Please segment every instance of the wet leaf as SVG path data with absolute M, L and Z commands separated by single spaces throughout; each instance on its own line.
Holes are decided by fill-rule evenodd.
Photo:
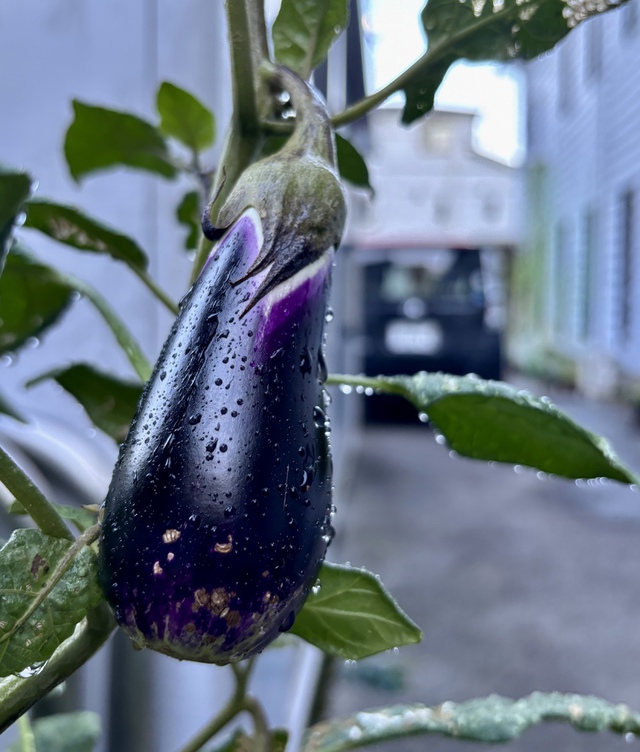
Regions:
M 177 170 L 171 159 L 165 139 L 158 128 L 137 116 L 127 113 L 90 105 L 74 100 L 74 119 L 66 134 L 64 150 L 71 175 L 76 181 L 89 174 L 110 168 L 126 166 L 156 173 L 168 178 L 176 177 Z
M 379 578 L 365 570 L 343 565 L 324 563 L 319 573 L 320 589 L 312 591 L 295 621 L 291 632 L 330 654 L 343 658 L 357 660 L 398 646 L 420 642 L 423 635 L 418 626 L 405 614 L 385 588 Z
M 186 227 L 189 231 L 185 241 L 185 248 L 188 250 L 195 250 L 198 245 L 201 233 L 201 226 L 202 212 L 199 193 L 196 190 L 186 193 L 176 210 L 176 215 L 179 222 Z
M 331 376 L 327 383 L 360 386 L 380 392 L 403 396 L 435 424 L 453 450 L 470 458 L 532 467 L 548 473 L 576 479 L 604 477 L 625 483 L 635 484 L 640 482 L 636 475 L 622 465 L 609 443 L 576 423 L 548 400 L 501 382 L 483 380 L 476 377 L 421 372 L 412 376 L 375 377 Z
M 17 350 L 32 338 L 37 338 L 57 321 L 72 301 L 73 290 L 61 281 L 56 272 L 24 252 L 24 248 L 15 243 L 8 255 L 4 271 L 0 279 L 0 354 Z
M 0 273 L 1 275 L 6 256 L 9 250 L 12 232 L 16 217 L 31 193 L 32 179 L 27 173 L 10 171 L 0 167 Z
M 75 364 L 67 368 L 53 370 L 43 374 L 27 383 L 30 387 L 49 379 L 53 379 L 68 392 L 83 406 L 94 425 L 118 442 L 122 442 L 126 436 L 137 407 L 143 388 L 142 384 L 119 379 L 85 364 Z
M 127 356 L 142 381 L 146 381 L 151 373 L 151 367 L 137 342 L 122 320 L 97 290 L 80 279 L 62 274 L 38 261 L 26 251 L 21 244 L 15 243 L 8 258 L 5 272 L 0 279 L 0 353 L 13 351 L 24 345 L 31 338 L 37 337 L 49 327 L 54 324 L 76 296 L 84 295 L 100 314 L 111 330 L 117 342 Z
M 91 752 L 95 749 L 101 734 L 101 724 L 100 717 L 97 713 L 89 711 L 78 711 L 80 712 L 62 713 L 37 719 L 33 722 L 32 727 L 34 732 L 37 752 Z M 8 752 L 22 752 L 21 742 L 17 741 L 8 748 Z
M 511 741 L 531 726 L 546 721 L 565 721 L 581 731 L 596 732 L 607 730 L 620 734 L 640 732 L 640 715 L 631 712 L 626 705 L 615 705 L 595 697 L 570 694 L 536 692 L 517 701 L 494 695 L 461 703 L 449 702 L 433 707 L 417 704 L 363 711 L 349 718 L 326 721 L 310 728 L 301 752 L 342 752 L 372 744 L 420 734 L 429 734 L 494 744 Z
M 163 82 L 160 87 L 157 96 L 157 109 L 161 118 L 160 129 L 165 135 L 175 138 L 196 153 L 208 149 L 215 141 L 215 123 L 213 113 L 190 93 L 168 82 Z
M 402 117 L 402 121 L 407 124 L 429 113 L 433 107 L 436 93 L 450 66 L 458 59 L 456 54 L 446 54 L 440 59 L 435 61 L 416 72 L 409 83 L 405 87 L 404 91 L 406 99 Z
M 346 139 L 338 134 L 336 134 L 336 144 L 338 169 L 342 178 L 357 187 L 367 189 L 373 194 L 374 192 L 369 180 L 369 173 L 365 160 L 353 145 Z
M 135 241 L 127 236 L 90 217 L 74 207 L 60 204 L 47 200 L 38 199 L 30 201 L 27 206 L 27 217 L 24 226 L 40 231 L 56 240 L 79 250 L 108 255 L 117 260 L 123 261 L 132 267 L 139 269 L 147 269 L 148 260 L 145 254 Z
M 432 107 L 434 94 L 450 65 L 458 59 L 477 61 L 492 60 L 532 59 L 551 49 L 579 23 L 587 17 L 618 7 L 626 0 L 605 0 L 601 3 L 588 3 L 573 4 L 560 0 L 428 0 L 422 12 L 422 22 L 428 39 L 426 55 L 413 67 L 413 74 L 404 88 L 406 99 L 402 120 L 407 124 L 427 114 Z
M 81 548 L 66 571 L 45 599 L 21 626 L 16 626 L 26 615 L 34 600 L 47 585 L 73 544 L 66 540 L 45 535 L 38 530 L 20 529 L 15 531 L 0 552 L 0 677 L 14 674 L 47 660 L 64 640 L 72 634 L 76 624 L 84 618 L 88 610 L 97 605 L 103 597 L 97 582 L 97 563 L 95 553 L 87 545 Z
M 323 62 L 331 45 L 348 25 L 348 0 L 283 0 L 277 17 L 274 23 L 272 33 L 276 60 L 290 68 L 304 79 L 308 78 L 312 70 Z

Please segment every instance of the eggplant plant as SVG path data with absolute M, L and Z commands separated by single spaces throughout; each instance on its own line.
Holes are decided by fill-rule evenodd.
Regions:
M 326 373 L 324 342 L 331 278 L 346 218 L 344 183 L 368 186 L 365 161 L 337 129 L 350 125 L 397 92 L 405 93 L 404 124 L 426 116 L 445 73 L 455 60 L 529 59 L 550 49 L 583 19 L 614 7 L 606 4 L 569 6 L 561 0 L 511 0 L 480 4 L 466 0 L 428 0 L 421 17 L 428 42 L 425 54 L 391 83 L 338 113 L 330 113 L 310 81 L 348 22 L 347 0 L 283 0 L 269 39 L 261 0 L 226 0 L 234 111 L 216 170 L 202 168 L 202 155 L 214 142 L 212 111 L 188 92 L 164 82 L 157 95 L 159 125 L 131 114 L 77 101 L 63 150 L 73 178 L 122 165 L 170 178 L 186 175 L 195 185 L 178 207 L 178 219 L 190 228 L 188 244 L 194 252 L 192 277 L 178 306 L 148 273 L 148 257 L 134 240 L 76 208 L 34 195 L 33 177 L 17 169 L 0 169 L 0 354 L 15 352 L 52 328 L 80 294 L 95 307 L 128 358 L 135 376 L 125 381 L 84 362 L 45 373 L 80 402 L 95 425 L 121 445 L 107 497 L 100 510 L 57 505 L 45 496 L 7 449 L 0 446 L 0 480 L 15 500 L 10 511 L 30 517 L 0 549 L 0 730 L 19 722 L 23 749 L 38 749 L 46 726 L 30 726 L 27 711 L 93 656 L 119 627 L 137 647 L 155 650 L 176 658 L 231 666 L 237 686 L 227 706 L 185 745 L 183 752 L 202 749 L 244 711 L 254 719 L 252 732 L 235 731 L 224 750 L 284 750 L 287 735 L 272 729 L 248 685 L 256 658 L 286 631 L 330 654 L 351 661 L 421 640 L 421 631 L 371 572 L 324 561 L 333 533 L 334 508 L 327 388 L 333 385 L 403 396 L 425 414 L 455 452 L 471 458 L 523 465 L 569 478 L 607 478 L 630 485 L 638 482 L 604 440 L 586 431 L 548 402 L 503 383 L 436 373 L 377 378 Z M 481 741 L 507 741 L 535 722 L 563 719 L 581 729 L 639 733 L 640 715 L 595 698 L 539 693 L 517 701 L 494 697 L 448 705 L 446 713 L 421 706 L 386 708 L 309 728 L 301 749 L 341 751 L 421 732 Z M 176 318 L 153 368 L 116 310 L 84 280 L 63 273 L 31 254 L 23 238 L 23 225 L 80 251 L 107 255 L 125 264 Z M 56 733 L 70 737 L 88 719 L 82 714 L 63 719 Z M 175 142 L 192 153 L 188 164 L 171 150 Z M 5 397 L 0 412 L 23 420 Z

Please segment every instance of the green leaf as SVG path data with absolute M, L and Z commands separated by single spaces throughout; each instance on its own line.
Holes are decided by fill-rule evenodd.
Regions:
M 142 381 L 146 381 L 151 373 L 151 368 L 140 347 L 124 323 L 101 295 L 92 287 L 81 280 L 58 272 L 40 263 L 27 253 L 21 245 L 15 243 L 7 261 L 5 272 L 0 279 L 0 353 L 16 350 L 32 337 L 36 337 L 57 321 L 77 293 L 83 294 L 95 307 L 112 331 L 118 343 L 125 353 Z
M 10 171 L 0 167 L 0 275 L 3 268 L 5 259 L 9 249 L 10 241 L 16 217 L 23 205 L 31 193 L 32 179 L 27 173 Z
M 428 40 L 428 50 L 421 60 L 413 66 L 413 74 L 404 86 L 406 102 L 402 117 L 403 123 L 410 123 L 426 114 L 433 107 L 433 97 L 449 66 L 458 59 L 477 61 L 492 60 L 532 59 L 549 50 L 585 18 L 618 7 L 626 0 L 604 0 L 600 3 L 574 5 L 561 0 L 502 0 L 495 2 L 484 0 L 429 0 L 422 12 L 422 21 Z
M 191 94 L 168 82 L 163 82 L 160 87 L 157 96 L 157 110 L 161 117 L 160 130 L 166 135 L 172 137 L 181 142 L 196 153 L 208 149 L 215 141 L 215 123 L 213 113 Z
M 93 752 L 101 735 L 101 723 L 99 714 L 89 711 L 74 712 L 57 714 L 38 719 L 33 723 L 37 752 Z M 22 752 L 21 742 L 17 741 L 8 748 L 8 752 Z
M 26 226 L 40 231 L 56 240 L 79 250 L 108 255 L 127 264 L 157 298 L 164 303 L 175 315 L 178 311 L 177 306 L 147 273 L 148 260 L 144 252 L 133 239 L 84 214 L 74 207 L 59 204 L 46 200 L 39 200 L 28 203 Z
M 76 624 L 84 618 L 88 610 L 97 605 L 103 597 L 97 582 L 97 562 L 95 554 L 89 546 L 82 546 L 56 584 L 32 614 L 28 615 L 36 598 L 57 574 L 56 568 L 62 566 L 75 544 L 59 538 L 52 538 L 36 530 L 20 529 L 15 531 L 0 552 L 0 677 L 14 674 L 47 660 L 64 640 L 72 634 Z
M 577 729 L 586 732 L 612 731 L 617 734 L 638 733 L 640 729 L 640 715 L 631 712 L 627 705 L 615 705 L 595 697 L 570 694 L 535 692 L 525 698 L 514 700 L 494 695 L 461 703 L 449 702 L 433 707 L 417 704 L 363 711 L 350 718 L 325 721 L 310 728 L 301 752 L 342 752 L 372 744 L 420 734 L 429 734 L 494 744 L 511 741 L 531 726 L 546 721 L 565 721 Z
M 145 254 L 135 241 L 127 236 L 88 216 L 76 208 L 41 199 L 34 199 L 27 204 L 27 216 L 24 227 L 36 229 L 56 240 L 79 250 L 108 255 L 117 260 L 123 261 L 133 268 L 146 269 L 148 265 L 148 260 Z
M 112 613 L 105 601 L 101 601 L 77 627 L 72 635 L 58 648 L 50 659 L 37 672 L 32 674 L 26 682 L 21 676 L 13 675 L 0 680 L 0 733 L 4 732 L 17 718 L 27 712 L 36 702 L 44 697 L 53 687 L 57 687 L 86 662 L 102 647 L 116 626 Z
M 83 406 L 92 422 L 100 429 L 119 443 L 123 441 L 127 434 L 141 396 L 143 385 L 139 383 L 124 381 L 85 364 L 76 364 L 66 368 L 58 369 L 47 372 L 28 382 L 26 387 L 31 387 L 45 380 L 53 379 L 68 392 Z
M 326 383 L 368 388 L 375 391 L 403 396 L 435 424 L 453 450 L 470 458 L 532 467 L 545 472 L 574 479 L 603 477 L 630 484 L 640 483 L 640 479 L 622 464 L 607 441 L 578 425 L 546 398 L 537 398 L 528 392 L 501 382 L 483 380 L 473 376 L 454 376 L 445 374 L 421 372 L 413 376 L 367 377 L 334 375 Z
M 370 184 L 368 168 L 364 159 L 354 146 L 347 139 L 336 133 L 336 143 L 338 170 L 342 178 L 357 187 L 367 189 L 373 194 L 374 190 Z
M 456 53 L 443 55 L 441 59 L 433 61 L 428 65 L 418 70 L 404 89 L 405 97 L 405 104 L 402 117 L 402 122 L 408 124 L 430 112 L 434 105 L 434 101 L 437 90 L 442 82 L 450 66 L 458 59 Z
M 25 253 L 22 247 L 15 243 L 7 258 L 5 268 L 0 280 L 0 354 L 19 349 L 31 338 L 38 337 L 56 322 L 72 301 L 73 289 L 62 282 L 54 271 Z
M 319 586 L 313 589 L 295 621 L 291 632 L 295 634 L 328 653 L 347 659 L 360 659 L 402 645 L 417 643 L 422 639 L 422 633 L 418 626 L 403 612 L 377 576 L 365 570 L 348 566 L 324 563 L 319 573 Z
M 202 211 L 200 203 L 200 194 L 196 191 L 192 191 L 185 194 L 176 211 L 176 215 L 179 222 L 185 226 L 189 231 L 185 241 L 185 248 L 188 250 L 195 250 L 198 245 L 201 233 L 201 229 Z
M 155 126 L 132 114 L 90 105 L 74 100 L 74 119 L 66 134 L 64 150 L 71 175 L 76 181 L 90 173 L 115 167 L 126 166 L 156 173 L 168 178 L 176 177 L 177 169 L 171 159 L 165 139 Z
M 322 63 L 335 39 L 341 34 L 348 24 L 348 0 L 283 0 L 277 17 L 273 25 L 272 35 L 276 60 L 290 68 L 304 79 L 308 78 L 312 70 Z
M 63 519 L 73 523 L 80 532 L 84 532 L 97 522 L 97 512 L 93 513 L 86 509 L 63 504 L 59 504 L 55 502 L 49 502 Z M 15 501 L 10 506 L 8 510 L 9 514 L 18 515 L 28 515 L 26 510 L 19 502 Z

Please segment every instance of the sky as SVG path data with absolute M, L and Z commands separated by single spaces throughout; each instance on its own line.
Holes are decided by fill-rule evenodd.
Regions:
M 474 136 L 476 149 L 505 163 L 515 165 L 520 164 L 524 157 L 524 106 L 523 75 L 517 65 L 481 64 L 457 63 L 449 70 L 436 95 L 436 107 L 473 110 L 478 112 Z M 376 90 L 390 81 L 424 53 L 426 46 L 419 17 L 425 0 L 361 0 L 364 49 L 368 92 Z M 401 103 L 403 98 L 399 94 L 394 103 Z

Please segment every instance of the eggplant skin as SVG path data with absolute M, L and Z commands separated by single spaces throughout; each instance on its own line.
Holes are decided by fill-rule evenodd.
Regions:
M 331 517 L 332 470 L 323 387 L 323 335 L 333 254 L 333 248 L 247 309 L 247 305 L 266 273 L 242 280 L 262 246 L 262 226 L 256 210 L 247 209 L 229 229 L 186 298 L 144 393 L 127 438 L 123 443 L 105 504 L 99 555 L 99 579 L 117 620 L 136 644 L 179 658 L 224 665 L 257 654 L 291 625 L 314 583 L 332 534 Z

